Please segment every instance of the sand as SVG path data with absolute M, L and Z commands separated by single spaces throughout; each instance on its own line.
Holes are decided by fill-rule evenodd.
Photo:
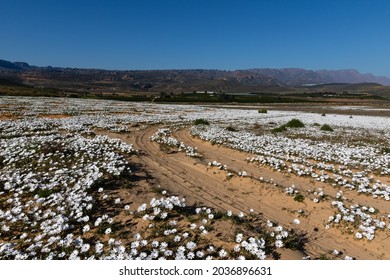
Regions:
M 308 241 L 305 252 L 313 258 L 318 258 L 331 252 L 336 249 L 347 255 L 360 259 L 390 259 L 390 239 L 385 232 L 378 232 L 372 242 L 354 239 L 353 235 L 337 228 L 325 229 L 325 223 L 330 215 L 335 214 L 329 200 L 317 203 L 307 199 L 302 203 L 295 201 L 284 193 L 284 188 L 294 184 L 300 191 L 322 187 L 331 200 L 337 190 L 326 184 L 317 182 L 310 178 L 299 177 L 294 175 L 277 172 L 267 167 L 260 167 L 246 161 L 250 154 L 219 146 L 194 138 L 190 135 L 188 129 L 183 129 L 175 133 L 174 137 L 193 147 L 197 147 L 203 158 L 191 158 L 182 153 L 168 153 L 160 148 L 159 144 L 149 141 L 149 137 L 157 131 L 158 127 L 150 127 L 142 130 L 135 130 L 127 134 L 120 134 L 103 131 L 96 132 L 114 138 L 119 138 L 128 143 L 133 144 L 135 149 L 139 150 L 139 154 L 131 159 L 140 168 L 148 171 L 148 179 L 150 184 L 158 184 L 172 193 L 186 197 L 187 204 L 203 205 L 223 210 L 231 210 L 235 213 L 242 211 L 248 214 L 251 207 L 256 213 L 260 213 L 265 220 L 272 220 L 284 226 L 307 232 Z M 371 205 L 383 212 L 390 212 L 388 203 L 366 196 L 358 195 L 354 192 L 344 191 L 345 195 L 354 203 Z M 234 176 L 227 180 L 226 172 L 215 167 L 209 167 L 207 163 L 214 160 L 226 164 L 228 169 L 237 173 L 244 170 L 248 173 L 247 177 Z M 284 259 L 299 258 L 299 254 L 288 252 L 282 255 Z M 292 222 L 296 217 L 302 222 L 298 226 Z M 269 182 L 272 178 L 272 183 L 259 181 L 260 176 Z M 304 210 L 304 215 L 297 214 L 299 209 Z

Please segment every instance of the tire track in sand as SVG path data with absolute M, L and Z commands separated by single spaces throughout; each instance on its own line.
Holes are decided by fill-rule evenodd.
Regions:
M 105 132 L 100 133 L 110 137 L 117 138 L 134 145 L 134 148 L 143 152 L 132 160 L 138 161 L 161 186 L 171 192 L 185 197 L 188 204 L 211 206 L 223 210 L 241 211 L 248 213 L 249 208 L 253 208 L 255 212 L 262 213 L 264 219 L 274 220 L 284 226 L 295 228 L 291 221 L 296 217 L 282 208 L 296 210 L 300 207 L 312 214 L 323 214 L 316 218 L 310 216 L 306 219 L 300 218 L 301 222 L 299 228 L 309 232 L 309 242 L 306 248 L 308 253 L 313 257 L 318 257 L 322 253 L 327 253 L 335 249 L 341 250 L 359 259 L 389 259 L 390 255 L 385 249 L 389 245 L 385 243 L 383 249 L 364 241 L 355 241 L 350 237 L 341 234 L 338 229 L 331 229 L 326 232 L 323 228 L 323 218 L 334 211 L 329 207 L 308 202 L 305 205 L 294 202 L 291 197 L 287 197 L 282 191 L 271 184 L 267 184 L 248 178 L 240 178 L 236 176 L 231 180 L 227 180 L 223 172 L 215 169 L 208 168 L 206 163 L 210 160 L 217 160 L 236 170 L 246 170 L 248 174 L 257 177 L 274 178 L 274 182 L 283 185 L 288 184 L 291 179 L 284 177 L 280 174 L 264 168 L 259 170 L 256 166 L 246 163 L 245 159 L 249 154 L 226 148 L 217 147 L 190 136 L 188 130 L 181 130 L 175 133 L 175 137 L 191 146 L 198 146 L 198 150 L 205 154 L 205 161 L 187 157 L 182 153 L 168 154 L 161 151 L 159 144 L 149 141 L 149 137 L 155 133 L 158 127 L 150 127 L 144 130 L 137 131 L 130 135 Z
M 307 219 L 301 219 L 301 224 L 310 234 L 312 231 L 310 246 L 314 246 L 310 250 L 318 253 L 319 249 L 329 252 L 335 249 L 341 249 L 348 254 L 361 259 L 388 259 L 390 255 L 386 248 L 390 248 L 390 241 L 387 234 L 379 232 L 373 242 L 361 241 L 356 241 L 351 235 L 343 234 L 337 229 L 325 230 L 323 222 L 327 220 L 329 216 L 334 214 L 334 210 L 330 206 L 330 201 L 316 204 L 311 201 L 305 201 L 306 207 L 301 207 L 310 213 Z M 272 178 L 275 183 L 282 186 L 281 190 L 288 186 L 294 184 L 302 190 L 312 189 L 314 185 L 326 189 L 326 193 L 332 196 L 336 191 L 325 183 L 318 182 L 306 177 L 301 177 L 294 175 L 287 176 L 268 167 L 258 166 L 246 162 L 246 158 L 254 155 L 247 153 L 216 145 L 210 143 L 191 136 L 188 129 L 183 129 L 174 133 L 174 137 L 188 145 L 198 148 L 198 151 L 204 154 L 207 161 L 217 160 L 223 164 L 227 164 L 229 168 L 236 172 L 244 170 L 249 174 L 256 178 L 263 177 L 268 179 Z M 287 214 L 281 210 L 286 207 L 292 201 L 284 201 L 286 194 L 278 192 L 275 188 L 271 191 L 275 199 L 269 200 L 263 200 L 264 204 L 262 210 L 265 218 L 272 219 L 280 222 L 285 226 L 283 217 Z M 373 206 L 379 209 L 383 212 L 389 212 L 388 204 L 370 197 L 359 195 L 350 190 L 347 195 L 353 203 L 368 204 Z M 251 200 L 247 200 L 249 204 Z M 317 233 L 314 232 L 318 229 Z

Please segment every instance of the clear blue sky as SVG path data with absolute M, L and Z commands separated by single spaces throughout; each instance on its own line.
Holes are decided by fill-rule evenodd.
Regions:
M 145 0 L 133 1 L 97 0 L 93 1 L 79 0 L 48 1 L 38 0 L 25 1 L 13 0 L 0 0 L 0 58 L 12 61 L 25 61 L 33 65 L 115 69 L 180 69 L 195 68 L 218 69 L 275 68 L 297 67 L 309 69 L 356 69 L 364 73 L 390 76 L 390 1 L 386 0 L 322 0 L 269 0 L 263 1 L 235 0 L 169 0 L 159 1 Z

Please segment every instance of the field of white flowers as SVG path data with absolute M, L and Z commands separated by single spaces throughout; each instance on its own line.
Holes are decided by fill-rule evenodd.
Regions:
M 334 229 L 346 234 L 349 242 L 364 244 L 389 237 L 390 225 L 390 121 L 387 117 L 331 115 L 271 110 L 266 114 L 259 114 L 257 110 L 223 109 L 189 105 L 171 105 L 57 98 L 0 97 L 0 259 L 278 259 L 283 250 L 298 250 L 308 258 L 304 243 L 310 241 L 310 234 L 303 228 L 299 228 L 301 215 L 293 220 L 289 227 L 247 209 L 234 213 L 229 209 L 219 209 L 206 205 L 188 205 L 181 193 L 173 193 L 164 186 L 149 184 L 137 185 L 137 172 L 141 169 L 148 173 L 147 166 L 136 166 L 135 157 L 147 156 L 130 143 L 98 133 L 103 131 L 120 135 L 131 135 L 145 127 L 155 127 L 155 133 L 147 140 L 168 148 L 169 152 L 182 152 L 192 160 L 201 160 L 205 156 L 195 147 L 175 138 L 174 130 L 188 128 L 192 136 L 207 143 L 247 153 L 249 157 L 239 173 L 216 160 L 205 163 L 205 167 L 216 167 L 225 172 L 227 178 L 246 177 L 245 164 L 269 168 L 270 175 L 274 172 L 290 178 L 306 178 L 334 189 L 334 194 L 326 193 L 321 189 L 303 190 L 291 185 L 281 186 L 284 194 L 299 200 L 298 194 L 316 204 L 326 203 L 333 214 L 323 221 L 323 230 Z M 302 128 L 289 128 L 282 132 L 273 132 L 274 128 L 282 125 L 294 118 L 299 119 L 306 125 Z M 347 252 L 341 253 L 341 248 L 333 248 L 328 254 L 339 259 L 353 259 Z M 194 125 L 194 120 L 207 120 L 211 125 Z M 319 129 L 325 123 L 333 128 L 332 132 Z M 253 178 L 259 181 L 273 182 L 266 178 Z M 365 203 L 356 202 L 354 197 L 363 198 Z

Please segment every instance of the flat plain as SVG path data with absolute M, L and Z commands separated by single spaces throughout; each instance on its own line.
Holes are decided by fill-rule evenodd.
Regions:
M 291 105 L 265 106 L 216 106 L 140 103 L 85 99 L 22 97 L 2 96 L 0 100 L 0 259 L 376 259 L 390 259 L 390 129 L 389 108 L 382 106 Z

